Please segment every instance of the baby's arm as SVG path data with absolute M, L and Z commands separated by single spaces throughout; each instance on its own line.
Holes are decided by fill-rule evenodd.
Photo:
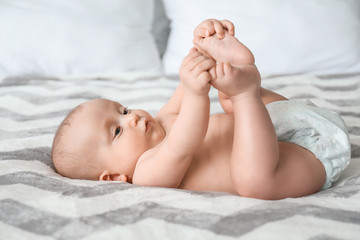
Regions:
M 182 82 L 181 81 L 173 94 L 167 103 L 162 107 L 158 113 L 157 112 L 156 118 L 169 114 L 178 114 L 180 111 L 182 99 L 183 99 L 184 91 Z
M 180 73 L 181 85 L 178 89 L 182 96 L 181 105 L 180 110 L 173 125 L 164 140 L 157 148 L 152 155 L 139 160 L 134 173 L 133 182 L 136 184 L 152 186 L 173 187 L 178 187 L 190 164 L 194 153 L 200 146 L 206 134 L 209 120 L 210 104 L 208 93 L 211 87 L 210 83 L 211 77 L 208 70 L 216 65 L 214 61 L 204 56 L 194 48 L 193 48 L 183 62 L 180 69 Z
M 215 62 L 202 54 L 193 47 L 190 52 L 183 62 L 180 69 L 180 77 L 183 88 L 183 96 L 180 111 L 173 126 L 169 135 L 169 143 L 174 143 L 174 146 L 169 145 L 169 147 L 173 147 L 172 151 L 178 152 L 181 155 L 192 155 L 201 143 L 205 136 L 207 129 L 209 119 L 210 103 L 208 94 L 211 86 L 211 77 L 208 71 L 210 68 L 214 67 Z

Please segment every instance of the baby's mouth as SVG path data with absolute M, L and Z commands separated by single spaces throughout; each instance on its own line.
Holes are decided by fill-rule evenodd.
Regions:
M 145 123 L 145 131 L 147 134 L 148 130 L 149 132 L 152 126 L 152 124 L 150 120 L 146 120 Z

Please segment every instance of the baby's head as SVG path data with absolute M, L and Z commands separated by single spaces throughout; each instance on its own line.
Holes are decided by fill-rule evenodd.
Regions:
M 81 179 L 100 180 L 118 180 L 131 182 L 133 174 L 137 161 L 144 152 L 152 148 L 162 141 L 165 135 L 163 128 L 150 114 L 143 110 L 136 109 L 130 110 L 118 103 L 107 99 L 96 99 L 84 103 L 78 106 L 70 112 L 60 125 L 55 135 L 52 148 L 52 159 L 57 172 L 66 177 Z

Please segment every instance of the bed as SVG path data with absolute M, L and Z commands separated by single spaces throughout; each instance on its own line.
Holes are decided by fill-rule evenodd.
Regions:
M 58 125 L 72 108 L 85 101 L 97 98 L 106 98 L 118 101 L 132 108 L 142 108 L 154 115 L 169 98 L 179 83 L 179 75 L 170 70 L 166 72 L 150 71 L 158 68 L 157 62 L 153 60 L 154 67 L 140 71 L 131 71 L 127 69 L 111 75 L 83 74 L 87 69 L 79 67 L 77 76 L 56 73 L 51 76 L 51 69 L 41 74 L 9 74 L 0 80 L 0 239 L 183 239 L 359 239 L 360 233 L 360 73 L 357 62 L 344 71 L 333 68 L 321 73 L 314 72 L 294 73 L 295 69 L 280 69 L 281 73 L 263 74 L 262 86 L 292 99 L 307 98 L 319 106 L 339 113 L 343 118 L 348 128 L 352 150 L 352 158 L 350 164 L 332 188 L 304 197 L 270 201 L 247 198 L 219 192 L 204 192 L 152 187 L 145 187 L 119 182 L 76 180 L 63 177 L 55 172 L 50 156 L 52 140 Z M 210 93 L 211 105 L 211 113 L 217 113 L 222 111 L 216 92 L 213 88 Z M 169 19 L 175 24 L 176 20 L 171 13 L 171 3 L 164 1 Z M 176 59 L 165 51 L 162 59 Z M 112 72 L 114 66 L 107 66 L 106 72 Z M 0 66 L 4 67 L 4 59 L 0 59 Z M 171 49 L 171 40 L 167 48 Z

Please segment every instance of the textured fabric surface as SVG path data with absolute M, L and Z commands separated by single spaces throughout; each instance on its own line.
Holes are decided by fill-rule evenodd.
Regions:
M 88 100 L 101 97 L 116 100 L 131 108 L 144 108 L 154 115 L 168 99 L 175 89 L 179 81 L 177 77 L 126 76 L 115 79 L 80 79 L 72 81 L 65 81 L 58 79 L 8 79 L 0 83 L 0 239 L 177 239 L 359 239 L 360 230 L 360 75 L 350 76 L 274 76 L 263 79 L 263 86 L 292 99 L 308 98 L 318 106 L 339 113 L 346 123 L 350 136 L 352 160 L 333 187 L 310 196 L 294 199 L 290 198 L 277 201 L 268 201 L 245 198 L 224 193 L 188 191 L 173 189 L 142 187 L 125 183 L 113 183 L 67 179 L 55 173 L 50 158 L 50 150 L 54 134 L 58 125 L 69 111 L 78 104 Z M 213 113 L 222 111 L 214 91 L 210 95 Z

